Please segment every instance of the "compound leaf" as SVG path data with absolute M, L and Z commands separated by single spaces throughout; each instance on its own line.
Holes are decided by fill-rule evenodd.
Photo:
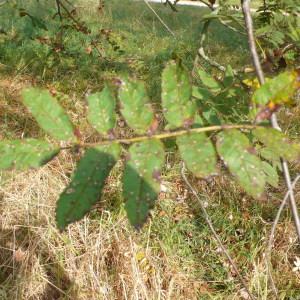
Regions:
M 110 88 L 106 85 L 102 91 L 94 94 L 89 95 L 87 99 L 89 107 L 88 108 L 88 120 L 93 127 L 101 134 L 106 135 L 115 127 L 116 121 L 116 113 L 115 111 L 116 107 L 116 103 L 115 98 Z
M 82 218 L 92 207 L 98 200 L 105 183 L 105 181 L 114 165 L 118 159 L 120 154 L 120 144 L 110 144 L 112 145 L 94 147 L 87 150 L 79 162 L 75 171 L 71 182 L 60 196 L 57 204 L 56 215 L 57 227 L 62 230 L 69 224 Z
M 164 149 L 162 143 L 157 140 L 149 140 L 147 141 L 133 144 L 129 150 L 129 158 L 126 163 L 123 181 L 123 191 L 125 202 L 125 208 L 130 222 L 134 227 L 139 228 L 143 225 L 147 218 L 150 210 L 153 208 L 159 192 L 160 188 L 159 180 L 160 178 L 161 169 L 164 163 Z
M 36 88 L 28 88 L 23 91 L 23 101 L 38 123 L 43 130 L 48 133 L 53 137 L 58 140 L 71 141 L 77 141 L 73 131 L 73 127 L 71 122 L 64 110 L 54 98 L 50 94 L 47 90 L 43 90 Z
M 253 130 L 253 134 L 259 141 L 265 145 L 267 149 L 273 153 L 274 157 L 282 157 L 289 161 L 295 160 L 300 158 L 300 144 L 291 142 L 285 134 L 275 129 L 271 128 L 259 127 Z
M 126 121 L 128 125 L 138 133 L 143 134 L 147 132 L 150 128 L 154 120 L 154 116 L 148 96 L 145 87 L 143 83 L 138 81 L 130 80 L 127 78 L 122 78 L 122 83 L 119 92 L 119 97 L 121 105 L 121 112 Z
M 243 134 L 237 130 L 230 130 L 223 132 L 219 133 L 217 137 L 217 150 L 222 159 L 227 166 L 229 170 L 235 177 L 239 183 L 244 189 L 246 192 L 254 197 L 259 197 L 263 193 L 265 185 L 266 180 L 265 175 L 262 169 L 262 163 L 260 159 L 253 153 L 255 150 L 251 145 L 247 137 Z
M 192 87 L 190 83 L 188 72 L 180 65 L 175 62 L 176 61 L 172 61 L 167 64 L 162 74 L 162 103 L 164 115 L 169 124 L 169 128 L 175 128 L 185 126 L 192 123 L 196 112 L 196 103 L 191 99 L 192 95 Z
M 52 159 L 59 153 L 60 149 L 46 141 L 33 139 L 24 139 L 22 140 L 12 140 L 8 141 L 6 140 L 0 141 L 0 169 L 8 169 L 13 168 L 22 170 L 28 168 L 36 168 L 45 164 Z
M 208 136 L 204 133 L 191 133 L 186 135 L 180 136 L 177 139 L 177 143 L 181 156 L 186 164 L 187 168 L 197 177 L 206 177 L 217 173 L 216 165 L 217 161 L 216 156 L 216 152 L 212 143 Z

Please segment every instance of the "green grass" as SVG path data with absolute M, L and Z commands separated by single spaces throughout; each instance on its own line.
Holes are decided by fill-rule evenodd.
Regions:
M 242 299 L 241 293 L 242 287 L 233 270 L 222 255 L 205 222 L 199 207 L 180 179 L 178 160 L 170 149 L 167 169 L 162 178 L 169 191 L 161 194 L 151 218 L 145 227 L 139 232 L 135 232 L 128 224 L 122 204 L 121 184 L 123 164 L 119 163 L 110 177 L 101 202 L 87 218 L 73 225 L 63 234 L 56 230 L 54 216 L 55 203 L 60 193 L 67 183 L 78 158 L 76 153 L 63 153 L 51 163 L 43 168 L 22 173 L 9 172 L 0 174 L 0 223 L 0 299 L 6 299 L 148 299 Z M 190 70 L 198 47 L 202 25 L 201 17 L 207 10 L 180 6 L 178 14 L 161 5 L 152 5 L 176 35 L 175 40 L 142 2 L 110 0 L 102 14 L 97 14 L 96 1 L 80 2 L 79 16 L 83 18 L 92 30 L 90 37 L 67 28 L 64 34 L 64 51 L 56 53 L 33 37 L 31 22 L 27 17 L 19 18 L 12 7 L 5 9 L 0 8 L 0 27 L 7 31 L 7 35 L 0 35 L 0 138 L 10 138 L 42 135 L 36 123 L 20 103 L 20 92 L 23 86 L 34 84 L 58 90 L 59 100 L 68 110 L 73 122 L 79 125 L 91 140 L 93 136 L 82 118 L 85 110 L 85 93 L 89 90 L 99 90 L 105 80 L 110 80 L 122 73 L 129 73 L 145 80 L 153 102 L 160 102 L 160 74 L 166 62 L 173 57 L 180 58 Z M 220 176 L 209 181 L 192 181 L 204 201 L 218 233 L 234 259 L 257 299 L 272 299 L 271 288 L 267 280 L 267 272 L 264 257 L 270 224 L 276 213 L 284 188 L 269 190 L 261 201 L 256 201 L 246 196 L 233 182 L 230 177 Z M 286 213 L 279 226 L 273 253 L 274 278 L 280 291 L 280 299 L 292 299 L 299 296 L 299 274 L 292 272 L 293 262 L 299 253 L 290 215 Z M 231 32 L 215 21 L 209 32 L 207 52 L 220 62 L 239 67 L 250 61 L 245 38 Z M 95 50 L 89 55 L 86 50 L 92 39 L 96 39 L 102 29 L 112 29 L 110 44 L 103 36 L 97 45 L 104 48 L 105 58 L 99 58 Z M 16 1 L 23 7 L 28 8 L 35 17 L 47 16 L 48 12 L 41 8 L 43 1 Z M 54 21 L 49 17 L 48 31 L 38 29 L 38 35 L 54 39 L 60 20 Z M 285 126 L 296 135 L 300 119 L 294 114 L 292 125 L 289 118 L 282 116 Z

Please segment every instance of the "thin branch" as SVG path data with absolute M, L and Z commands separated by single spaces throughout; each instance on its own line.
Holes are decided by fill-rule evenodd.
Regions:
M 199 57 L 201 57 L 212 66 L 218 69 L 223 72 L 227 69 L 226 68 L 218 63 L 207 56 L 204 49 L 204 44 L 206 40 L 207 34 L 207 33 L 211 20 L 207 20 L 204 24 L 201 33 L 200 42 L 200 46 L 198 50 L 198 52 L 193 65 L 192 75 L 195 76 L 195 69 L 197 68 L 199 60 Z
M 62 0 L 59 0 L 60 7 L 63 8 L 63 9 L 71 20 L 79 27 L 77 28 L 82 28 L 82 24 L 75 18 L 74 17 L 67 7 L 60 1 Z M 67 0 L 66 2 L 68 3 Z
M 244 125 L 219 125 L 197 128 L 186 129 L 170 132 L 170 131 L 157 134 L 154 135 L 138 136 L 131 138 L 110 139 L 106 139 L 98 142 L 92 143 L 82 143 L 75 145 L 84 148 L 105 145 L 113 143 L 128 144 L 134 143 L 136 142 L 140 142 L 151 139 L 156 139 L 158 140 L 181 136 L 186 134 L 193 133 L 198 133 L 215 131 L 233 129 L 247 129 L 249 130 L 261 127 L 256 125 L 250 125 L 246 124 Z M 67 149 L 73 148 L 75 146 L 73 145 L 61 148 L 62 150 Z
M 57 12 L 58 17 L 59 16 L 60 20 L 61 22 L 63 18 L 62 17 L 61 11 L 60 0 L 56 0 Z
M 160 22 L 173 37 L 176 37 L 175 34 L 169 27 L 161 18 L 149 3 L 147 0 L 144 0 L 145 3 L 148 7 L 154 14 Z
M 221 239 L 214 228 L 214 226 L 210 217 L 207 211 L 203 202 L 200 198 L 197 192 L 187 178 L 185 174 L 185 166 L 183 162 L 182 164 L 181 173 L 182 177 L 186 184 L 197 200 L 204 216 L 205 220 L 211 231 L 220 248 L 221 248 L 223 253 L 237 275 L 241 283 L 244 287 L 248 294 L 250 298 L 250 299 L 254 300 L 255 299 L 248 288 L 247 284 L 239 271 L 237 266 L 234 261 L 231 257 L 228 251 L 225 246 L 222 242 Z
M 271 228 L 268 244 L 266 256 L 267 265 L 268 273 L 272 286 L 273 292 L 274 292 L 276 296 L 278 296 L 278 292 L 273 279 L 271 272 L 272 265 L 271 264 L 271 253 L 274 241 L 276 228 L 278 224 L 281 214 L 288 200 L 290 194 L 290 190 L 288 190 L 285 195 L 278 210 L 277 214 Z M 293 190 L 300 179 L 300 175 L 298 175 L 292 183 L 292 188 Z
M 253 27 L 253 23 L 250 8 L 250 0 L 242 0 L 242 7 L 245 21 L 248 35 L 248 40 L 253 62 L 259 81 L 261 85 L 265 83 L 265 80 L 258 54 L 256 48 Z M 290 204 L 293 217 L 299 241 L 300 241 L 300 221 L 297 207 L 296 203 L 293 189 L 290 176 L 289 168 L 287 162 L 283 159 L 281 159 L 282 167 L 284 176 L 289 193 Z M 274 112 L 271 117 L 271 121 L 272 127 L 280 131 L 282 131 L 278 123 L 277 118 Z

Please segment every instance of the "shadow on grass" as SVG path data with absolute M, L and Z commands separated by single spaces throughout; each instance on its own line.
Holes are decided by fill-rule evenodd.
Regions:
M 13 228 L 0 230 L 0 264 L 1 268 L 0 279 L 0 283 L 3 300 L 16 299 L 25 299 L 25 297 L 44 300 L 65 299 L 79 299 L 77 296 L 76 284 L 70 279 L 68 274 L 63 265 L 58 262 L 55 255 L 49 251 L 49 247 L 41 241 L 40 236 L 37 235 L 32 228 L 19 225 Z M 36 285 L 32 286 L 31 280 L 34 277 L 36 281 Z

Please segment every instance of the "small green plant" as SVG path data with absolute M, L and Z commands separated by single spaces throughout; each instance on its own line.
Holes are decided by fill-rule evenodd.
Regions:
M 70 183 L 62 193 L 57 204 L 56 217 L 58 228 L 62 230 L 69 224 L 83 217 L 99 199 L 109 173 L 119 159 L 122 152 L 126 152 L 123 180 L 123 194 L 127 213 L 130 223 L 137 228 L 142 226 L 154 204 L 160 190 L 160 176 L 164 166 L 165 150 L 162 141 L 166 139 L 175 139 L 181 156 L 187 167 L 193 175 L 200 178 L 216 175 L 222 171 L 222 162 L 245 191 L 253 197 L 261 197 L 267 183 L 276 186 L 278 182 L 277 167 L 280 156 L 290 161 L 300 158 L 300 144 L 289 140 L 286 135 L 269 127 L 268 118 L 280 106 L 291 102 L 294 94 L 299 88 L 299 71 L 288 71 L 273 78 L 254 92 L 250 111 L 239 124 L 230 122 L 222 105 L 212 106 L 205 106 L 211 97 L 221 95 L 225 97 L 228 93 L 237 100 L 235 79 L 230 67 L 228 67 L 223 79 L 218 81 L 204 71 L 199 71 L 202 86 L 192 86 L 188 72 L 180 62 L 170 61 L 166 66 L 162 74 L 162 109 L 165 121 L 160 125 L 149 99 L 143 82 L 125 76 L 118 78 L 118 88 L 111 87 L 107 84 L 102 91 L 88 96 L 88 121 L 101 136 L 100 141 L 93 143 L 86 143 L 81 140 L 69 118 L 57 101 L 48 91 L 35 88 L 30 88 L 23 91 L 23 101 L 43 130 L 58 142 L 51 142 L 39 139 L 5 140 L 0 142 L 0 169 L 22 169 L 39 167 L 52 159 L 61 151 L 82 148 L 86 151 L 79 161 Z M 118 138 L 117 121 L 121 116 L 136 135 L 129 138 Z M 239 110 L 240 103 L 236 101 L 234 109 Z

